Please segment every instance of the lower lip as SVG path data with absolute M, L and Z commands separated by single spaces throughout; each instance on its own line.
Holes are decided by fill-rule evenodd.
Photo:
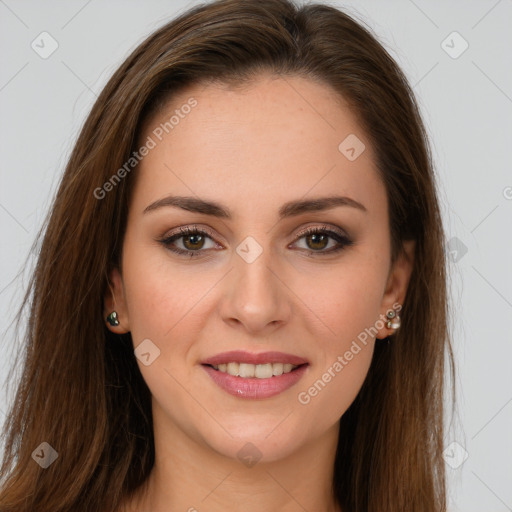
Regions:
M 288 373 L 263 379 L 257 378 L 244 378 L 230 375 L 227 373 L 216 370 L 210 366 L 206 365 L 202 365 L 205 370 L 217 385 L 230 394 L 239 398 L 256 399 L 265 399 L 279 394 L 290 388 L 301 379 L 309 365 L 305 364 Z

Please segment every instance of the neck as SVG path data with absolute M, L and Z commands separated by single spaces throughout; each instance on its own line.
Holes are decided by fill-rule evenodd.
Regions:
M 172 423 L 157 420 L 161 415 L 154 419 L 155 439 L 155 464 L 145 484 L 122 510 L 128 512 L 168 512 L 172 510 L 191 512 L 222 512 L 242 509 L 247 512 L 303 512 L 307 510 L 326 512 L 340 512 L 332 491 L 332 485 L 335 455 L 338 438 L 338 422 L 319 439 L 277 460 L 244 464 L 239 460 L 220 454 L 201 440 L 194 439 Z

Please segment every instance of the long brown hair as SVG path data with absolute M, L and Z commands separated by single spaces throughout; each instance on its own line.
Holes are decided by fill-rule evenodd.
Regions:
M 414 267 L 402 312 L 402 326 L 390 343 L 377 343 L 367 378 L 356 399 L 341 419 L 332 491 L 345 512 L 440 512 L 446 510 L 446 489 L 443 457 L 443 417 L 444 373 L 447 357 L 453 376 L 454 364 L 448 333 L 444 236 L 428 139 L 412 90 L 398 66 L 368 29 L 340 10 L 321 4 L 298 6 L 287 0 L 221 0 L 193 8 L 156 31 L 137 47 L 110 79 L 86 119 L 39 237 L 42 241 L 38 261 L 17 318 L 29 307 L 21 378 L 4 429 L 5 451 L 2 464 L 1 512 L 70 512 L 111 511 L 145 482 L 155 461 L 150 394 L 136 363 L 130 334 L 116 335 L 107 330 L 103 316 L 103 299 L 110 269 L 118 264 L 126 225 L 128 199 L 136 170 L 128 173 L 100 199 L 94 193 L 133 155 L 144 120 L 175 92 L 191 84 L 210 81 L 237 82 L 249 80 L 262 70 L 284 75 L 301 75 L 328 85 L 350 102 L 375 150 L 377 165 L 388 194 L 393 261 L 400 252 L 403 240 L 416 239 Z M 44 470 L 33 461 L 32 452 L 45 441 L 59 453 L 57 461 Z

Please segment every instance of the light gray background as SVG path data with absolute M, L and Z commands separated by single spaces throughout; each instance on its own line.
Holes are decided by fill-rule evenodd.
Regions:
M 447 418 L 446 453 L 452 511 L 512 511 L 512 341 L 510 333 L 512 306 L 512 245 L 511 241 L 512 181 L 510 149 L 512 144 L 512 0 L 448 1 L 405 0 L 332 2 L 367 22 L 404 69 L 418 97 L 432 141 L 433 152 L 439 176 L 447 233 L 456 252 L 451 253 L 451 291 L 454 314 L 452 324 L 458 369 L 458 415 Z M 9 326 L 27 282 L 28 271 L 16 279 L 44 217 L 77 133 L 100 89 L 129 52 L 152 31 L 195 2 L 175 1 L 26 1 L 0 0 L 0 45 L 3 63 L 0 67 L 1 156 L 0 219 L 1 230 L 0 321 L 0 378 L 3 385 L 13 354 L 20 349 Z M 32 41 L 48 49 L 51 40 L 38 37 L 45 30 L 59 43 L 56 51 L 44 60 L 31 47 Z M 8 398 L 6 391 L 0 394 L 0 420 L 7 409 Z M 470 45 L 458 58 L 451 58 L 463 49 L 464 39 Z M 451 35 L 456 30 L 463 39 Z

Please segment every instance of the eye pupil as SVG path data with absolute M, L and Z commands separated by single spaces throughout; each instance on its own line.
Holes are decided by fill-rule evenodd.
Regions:
M 183 244 L 189 249 L 201 249 L 204 244 L 204 240 L 202 235 L 198 234 L 194 234 L 190 235 L 187 235 L 183 237 Z M 191 245 L 192 243 L 192 247 L 188 247 L 189 243 L 188 245 L 187 241 L 192 240 Z M 200 244 L 199 248 L 198 246 L 197 248 L 196 244 Z M 198 239 L 195 241 L 193 240 Z
M 325 243 L 322 242 L 324 242 L 329 238 L 327 235 L 315 233 L 310 235 L 306 238 L 309 240 L 312 239 L 314 244 L 320 243 L 320 244 L 319 248 L 318 246 L 310 247 L 316 249 L 322 249 L 326 247 Z

